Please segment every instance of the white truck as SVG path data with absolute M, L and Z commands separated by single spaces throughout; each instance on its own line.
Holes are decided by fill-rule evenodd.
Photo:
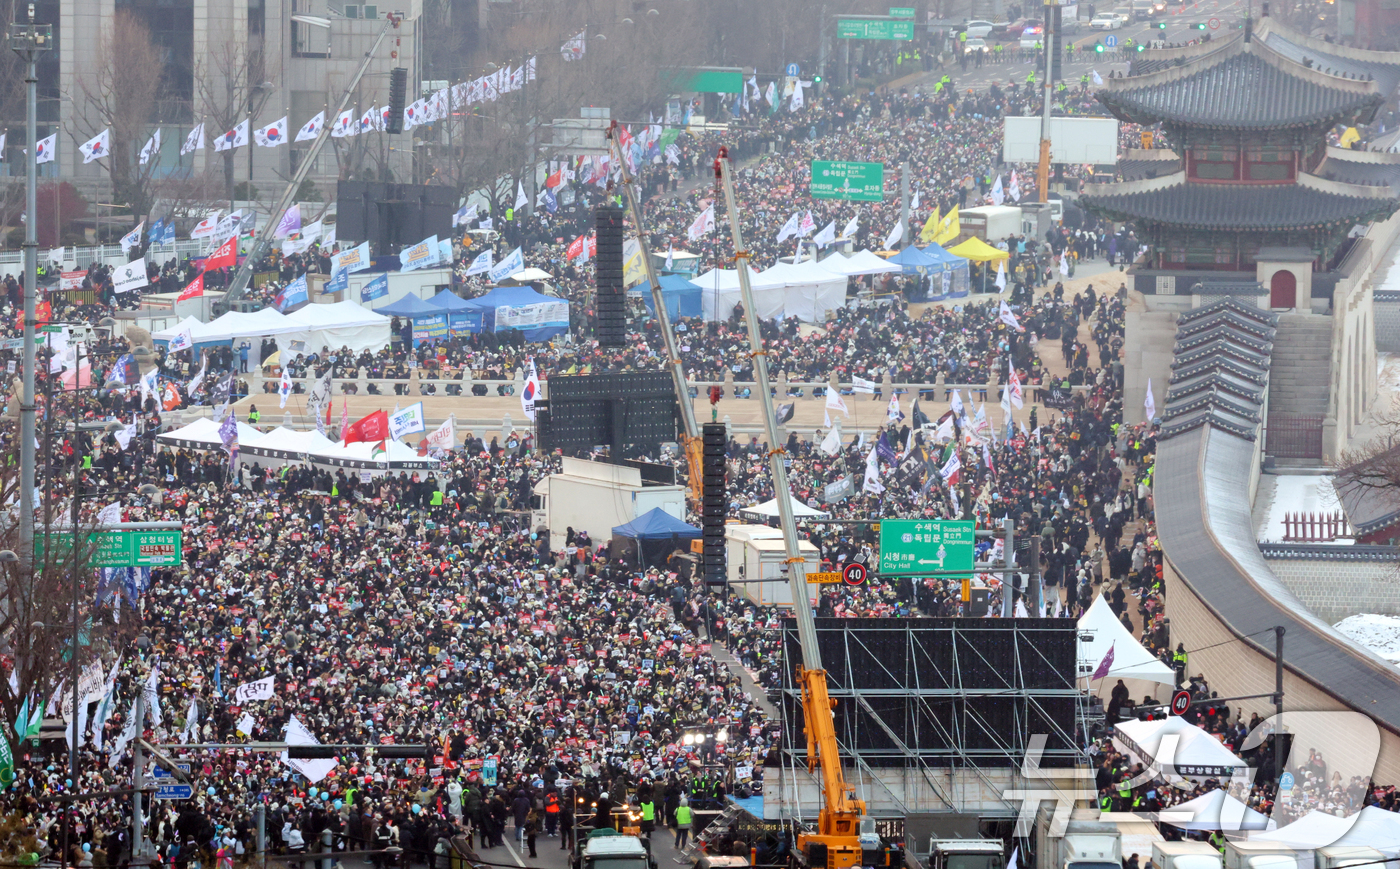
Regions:
M 1121 838 L 1118 825 L 1110 821 L 1100 820 L 1097 809 L 1077 809 L 1072 812 L 1062 836 L 1052 836 L 1053 809 L 1043 808 L 1038 812 L 1034 832 L 1037 869 L 1121 869 L 1123 857 Z
M 1298 854 L 1294 849 L 1273 843 L 1227 840 L 1224 861 L 1225 869 L 1298 869 Z
M 637 837 L 616 835 L 608 836 L 594 834 L 585 839 L 581 848 L 576 847 L 571 869 L 657 869 L 657 864 L 647 844 Z
M 1000 840 L 968 839 L 936 839 L 931 839 L 928 869 L 1005 869 L 1005 847 Z
M 1179 841 L 1171 842 L 1163 841 L 1154 844 L 1152 851 L 1152 861 L 1155 869 L 1222 869 L 1222 859 L 1218 850 L 1206 842 L 1198 841 Z
M 994 245 L 1011 235 L 1020 234 L 1022 227 L 1022 213 L 1020 207 L 1004 206 L 979 206 L 960 210 L 959 214 L 960 232 L 965 235 L 974 236 Z
M 1314 855 L 1316 869 L 1342 869 L 1360 864 L 1375 864 L 1377 869 L 1383 869 L 1377 861 L 1385 860 L 1385 855 L 1375 848 L 1364 846 L 1350 846 L 1332 845 L 1316 849 Z

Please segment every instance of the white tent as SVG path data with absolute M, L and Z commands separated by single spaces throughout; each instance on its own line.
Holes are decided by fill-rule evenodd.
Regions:
M 312 456 L 333 454 L 337 448 L 336 444 L 316 431 L 297 431 L 279 426 L 256 440 L 243 451 L 249 455 L 275 459 L 306 460 Z
M 766 517 L 777 517 L 779 513 L 779 506 L 776 498 L 759 504 L 741 508 L 741 514 Z M 807 518 L 829 518 L 830 514 L 810 507 L 789 495 L 790 503 L 794 517 L 798 519 Z
M 157 435 L 157 441 L 174 446 L 193 449 L 204 449 L 223 448 L 219 423 L 210 418 L 199 418 L 178 429 Z M 240 421 L 236 423 L 240 450 L 263 437 L 262 432 Z
M 845 302 L 847 280 L 845 276 L 835 274 L 811 261 L 804 261 L 796 264 L 780 263 L 756 275 L 760 281 L 783 284 L 783 317 L 793 317 L 805 323 L 824 323 L 827 311 L 842 307 Z
M 1333 844 L 1352 846 L 1361 845 L 1373 847 L 1391 857 L 1400 856 L 1400 814 L 1374 806 L 1367 806 L 1351 818 L 1351 829 Z
M 707 323 L 728 320 L 741 295 L 737 270 L 723 269 L 714 269 L 691 279 L 701 289 L 702 313 Z M 751 269 L 750 282 L 756 312 L 760 319 L 769 319 L 782 316 L 785 302 L 785 283 L 762 280 Z
M 902 265 L 891 263 L 868 250 L 861 250 L 849 256 L 835 254 L 817 262 L 818 266 L 839 275 L 852 276 L 902 272 Z
M 1162 720 L 1143 721 L 1135 720 L 1116 723 L 1113 741 L 1120 751 L 1133 755 L 1145 764 L 1156 764 L 1164 774 L 1169 766 L 1178 776 L 1197 779 L 1228 779 L 1247 765 L 1211 734 L 1176 715 Z
M 363 350 L 375 352 L 390 345 L 390 318 L 349 301 L 325 305 L 306 305 L 284 318 L 294 329 L 275 336 L 284 360 L 289 360 L 298 353 L 314 353 L 325 347 L 333 351 L 346 347 L 357 353 Z
M 1272 822 L 1268 817 L 1248 807 L 1222 789 L 1217 789 L 1190 801 L 1166 808 L 1158 814 L 1158 821 L 1186 830 L 1222 830 L 1228 832 L 1246 830 L 1267 830 Z
M 168 341 L 187 329 L 193 337 L 196 329 L 201 329 L 205 326 L 201 321 L 192 316 L 187 316 L 172 327 L 152 333 L 152 339 Z
M 1173 669 L 1146 650 L 1118 620 L 1105 597 L 1099 596 L 1078 622 L 1080 636 L 1092 636 L 1089 640 L 1080 639 L 1078 646 L 1079 675 L 1083 677 L 1092 676 L 1112 648 L 1114 657 L 1105 678 L 1133 678 L 1175 685 L 1175 675 Z
M 378 443 L 360 442 L 346 445 L 333 442 L 330 451 L 323 453 L 315 453 L 313 461 L 334 466 L 353 467 L 375 470 L 423 469 L 434 468 L 440 464 L 437 459 L 427 456 L 419 456 L 415 448 L 400 441 L 386 440 L 384 453 L 376 457 L 374 453 Z
M 231 311 L 206 324 L 188 318 L 174 328 L 153 333 L 152 338 L 158 341 L 170 341 L 188 322 L 194 344 L 229 342 L 242 339 L 252 340 L 280 334 L 301 328 L 273 308 L 265 308 L 251 313 Z
M 1314 809 L 1297 820 L 1277 829 L 1251 836 L 1250 841 L 1270 842 L 1300 850 L 1313 850 L 1335 843 L 1349 831 L 1357 817 L 1345 818 Z

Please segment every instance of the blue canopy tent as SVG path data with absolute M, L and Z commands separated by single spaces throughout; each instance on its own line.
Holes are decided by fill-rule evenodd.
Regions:
M 702 317 L 701 287 L 681 275 L 669 274 L 660 277 L 661 290 L 668 314 L 673 319 L 680 317 Z M 649 279 L 632 288 L 628 293 L 639 293 L 648 310 L 654 316 L 653 296 Z
M 414 295 L 408 294 L 385 306 L 375 309 L 376 313 L 410 319 L 412 326 L 412 343 L 415 348 L 422 344 L 446 340 L 449 335 L 449 312 L 441 307 Z
M 514 329 L 519 330 L 527 341 L 540 342 L 549 340 L 569 330 L 569 304 L 566 300 L 542 294 L 527 286 L 495 287 L 479 298 L 467 300 L 473 309 L 482 313 L 482 330 L 498 332 Z
M 658 507 L 643 514 L 632 521 L 612 528 L 612 536 L 616 542 L 619 538 L 634 540 L 639 563 L 648 566 L 664 566 L 669 555 L 675 550 L 688 548 L 686 541 L 699 538 L 702 533 L 700 529 L 670 515 Z
M 889 262 L 901 264 L 904 268 L 904 274 L 916 274 L 928 279 L 927 297 L 923 301 L 941 301 L 946 299 L 967 297 L 969 284 L 967 259 L 949 253 L 939 245 L 931 243 L 923 248 L 910 246 L 889 258 Z
M 454 335 L 462 333 L 476 334 L 482 331 L 483 313 L 470 302 L 449 290 L 444 290 L 426 302 L 449 313 L 449 332 Z

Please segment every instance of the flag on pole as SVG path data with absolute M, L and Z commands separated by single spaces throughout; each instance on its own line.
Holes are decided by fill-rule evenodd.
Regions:
M 991 192 L 991 197 L 994 205 L 1001 206 L 1005 200 L 1006 196 L 1001 176 L 997 174 Z
M 776 239 L 776 243 L 781 243 L 797 233 L 798 226 L 800 217 L 799 213 L 794 213 L 785 223 L 780 230 Z
M 183 156 L 196 150 L 202 150 L 205 146 L 204 126 L 201 122 L 193 128 L 187 136 L 180 149 L 180 155 Z
M 223 152 L 247 145 L 250 125 L 248 118 L 244 120 L 215 140 L 215 152 Z
M 529 366 L 529 373 L 521 393 L 522 408 L 525 415 L 531 422 L 535 422 L 535 405 L 539 392 L 539 382 L 534 361 L 532 357 Z
M 517 181 L 517 193 L 513 208 L 517 210 L 521 209 L 527 205 L 529 201 L 527 196 L 523 188 L 523 179 Z
M 893 250 L 903 237 L 904 233 L 903 221 L 898 221 L 886 237 L 884 241 L 882 250 Z
M 877 445 L 872 444 L 866 460 L 862 491 L 874 494 L 880 494 L 885 491 L 885 487 L 879 481 Z
M 299 130 L 295 138 L 296 142 L 308 141 L 316 139 L 320 134 L 324 126 L 325 120 L 325 113 L 323 110 L 316 115 Z
M 855 235 L 859 228 L 859 214 L 855 214 L 844 226 L 841 233 L 841 238 L 850 238 Z
M 999 259 L 997 274 L 995 282 L 999 292 L 1004 292 L 1007 285 L 1007 277 L 1005 267 L 1006 259 Z
M 582 59 L 586 51 L 586 31 L 581 31 L 575 36 L 566 41 L 561 47 L 561 55 L 564 61 L 569 62 Z
M 359 131 L 359 127 L 355 120 L 352 110 L 346 110 L 339 114 L 331 128 L 331 136 L 337 138 L 342 138 L 357 135 Z
M 689 240 L 696 241 L 714 228 L 714 206 L 712 202 L 696 219 L 690 226 L 687 232 Z
M 83 162 L 86 164 L 98 159 L 106 158 L 109 154 L 110 148 L 110 129 L 104 129 L 101 133 L 79 146 L 80 150 L 84 157 Z
M 279 408 L 285 408 L 288 396 L 291 394 L 293 386 L 287 370 L 284 366 L 281 375 L 281 379 L 278 392 L 280 401 Z
M 274 233 L 274 238 L 286 238 L 300 232 L 302 225 L 300 207 L 299 202 L 289 207 L 280 220 Z
M 835 219 L 833 219 L 813 237 L 813 242 L 822 248 L 835 242 L 837 237 L 835 231 Z
M 1151 380 L 1149 377 L 1147 385 L 1145 403 L 1146 421 L 1150 423 L 1156 416 L 1156 411 L 1154 398 L 1152 388 Z
M 1023 332 L 1025 331 L 1005 300 L 1001 300 L 999 308 L 998 320 L 1018 332 Z
M 161 131 L 158 127 L 151 137 L 143 147 L 139 153 L 139 165 L 147 165 L 152 158 L 158 158 L 159 153 L 161 146 Z
M 1008 387 L 1007 391 L 1011 405 L 1018 409 L 1023 408 L 1023 392 L 1021 383 L 1017 372 L 1013 365 L 1009 372 Z
M 1115 655 L 1116 640 L 1110 647 L 1110 648 L 1090 678 L 1090 681 L 1097 681 L 1107 676 L 1112 666 Z
M 254 139 L 257 146 L 270 148 L 280 146 L 287 143 L 288 118 L 284 117 L 254 132 Z
M 40 140 L 36 143 L 35 164 L 42 164 L 53 161 L 56 157 L 56 141 L 57 133 Z

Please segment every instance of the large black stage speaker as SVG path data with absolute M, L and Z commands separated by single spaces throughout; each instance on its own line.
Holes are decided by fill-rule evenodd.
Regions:
M 817 618 L 818 643 L 831 697 L 835 700 L 835 729 L 843 756 L 858 754 L 862 763 L 875 767 L 903 766 L 914 756 L 928 766 L 1020 767 L 1031 735 L 1048 735 L 1042 766 L 1071 767 L 1078 755 L 1074 737 L 1077 723 L 1076 654 L 1077 625 L 1072 619 L 879 618 Z M 803 661 L 794 618 L 784 621 L 783 749 L 805 762 L 806 752 L 800 686 L 794 682 L 794 667 Z
M 655 456 L 661 443 L 677 441 L 677 422 L 679 411 L 672 378 L 668 372 L 632 372 L 627 373 L 588 375 L 555 375 L 548 378 L 547 399 L 536 403 L 536 444 L 545 451 L 561 448 L 567 452 L 602 445 L 610 446 L 614 457 L 623 458 L 630 446 Z
M 357 181 L 339 181 L 337 187 L 337 238 L 348 241 L 370 241 L 376 254 L 390 254 L 434 235 L 449 239 L 453 232 L 451 220 L 456 207 L 457 194 L 451 187 L 439 186 Z

